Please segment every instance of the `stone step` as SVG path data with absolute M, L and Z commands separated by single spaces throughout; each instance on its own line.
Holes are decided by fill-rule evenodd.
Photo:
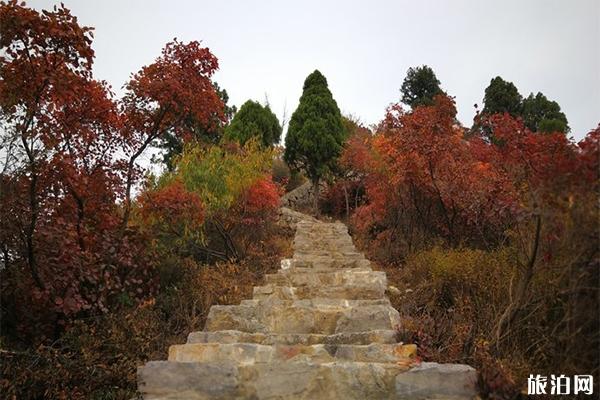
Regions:
M 400 344 L 338 345 L 319 344 L 315 345 L 267 345 L 251 343 L 234 343 L 230 344 L 216 343 L 197 343 L 193 344 L 174 345 L 169 348 L 168 361 L 185 362 L 221 362 L 231 360 L 244 364 L 259 363 L 269 363 L 287 361 L 309 361 L 315 363 L 325 363 L 337 361 L 347 361 L 406 364 L 410 366 L 415 363 L 416 351 L 416 346 Z
M 334 258 L 357 259 L 365 259 L 364 254 L 352 249 L 346 250 L 339 247 L 341 246 L 336 246 L 335 249 L 321 249 L 317 246 L 311 245 L 304 249 L 296 247 L 294 253 L 295 257 L 325 257 Z
M 305 238 L 301 240 L 294 240 L 293 245 L 295 252 L 304 253 L 320 253 L 328 251 L 335 252 L 344 252 L 353 253 L 357 252 L 356 248 L 350 239 L 346 240 L 332 240 L 321 237 L 320 238 L 310 239 Z
M 374 283 L 367 283 L 365 284 L 328 286 L 330 285 L 309 286 L 305 285 L 299 286 L 288 286 L 272 285 L 258 286 L 253 288 L 253 299 L 272 299 L 291 300 L 315 298 L 350 299 L 379 299 L 384 298 L 385 286 Z
M 314 363 L 304 360 L 266 363 L 254 363 L 246 364 L 229 361 L 215 363 L 155 361 L 138 368 L 138 388 L 145 400 L 253 399 L 258 400 L 336 400 L 397 399 L 410 400 L 435 399 L 470 400 L 476 398 L 476 371 L 467 366 L 426 363 L 411 369 L 406 365 L 393 363 L 357 362 L 346 362 Z
M 399 324 L 399 313 L 388 304 L 376 304 L 382 300 L 341 300 L 347 304 L 334 303 L 334 299 L 326 299 L 327 302 L 321 303 L 313 301 L 311 305 L 308 300 L 293 301 L 293 304 L 264 304 L 264 306 L 252 304 L 242 304 L 238 306 L 211 306 L 205 327 L 205 331 L 230 330 L 237 330 L 247 332 L 276 333 L 311 333 L 330 334 L 346 332 L 359 332 L 374 329 L 391 330 L 396 328 Z M 370 301 L 374 305 L 367 305 Z
M 390 306 L 391 304 L 387 297 L 374 299 L 349 299 L 314 297 L 305 299 L 249 299 L 240 301 L 240 306 L 252 307 L 256 307 L 258 315 L 264 315 L 264 311 L 274 306 L 283 307 L 308 308 L 316 310 L 314 311 L 325 310 L 325 311 L 338 310 L 343 311 L 352 308 L 370 306 Z
M 319 256 L 315 257 L 297 258 L 283 261 L 289 269 L 300 268 L 325 269 L 342 269 L 365 268 L 369 268 L 371 264 L 369 260 L 355 258 L 336 258 L 324 256 Z
M 330 285 L 334 286 L 343 285 L 353 286 L 363 284 L 371 284 L 381 286 L 385 288 L 387 285 L 387 281 L 385 273 L 380 271 L 373 271 L 369 268 L 341 269 L 327 269 L 317 270 L 310 268 L 295 268 L 278 271 L 278 273 L 265 275 L 265 280 L 267 284 L 271 284 L 283 286 L 315 286 Z
M 304 345 L 327 344 L 346 344 L 365 345 L 374 343 L 391 344 L 396 343 L 397 332 L 394 330 L 372 330 L 361 332 L 346 332 L 328 335 L 322 334 L 309 334 L 291 333 L 285 334 L 246 332 L 234 330 L 224 330 L 220 331 L 203 331 L 193 332 L 188 335 L 187 343 L 252 343 L 270 345 L 279 345 L 277 344 L 290 345 L 299 344 Z
M 337 245 L 331 245 L 324 243 L 317 245 L 299 245 L 295 246 L 294 257 L 298 258 L 307 257 L 315 257 L 317 256 L 339 258 L 350 258 L 354 259 L 358 258 L 362 259 L 366 258 L 360 253 L 358 253 L 354 247 L 348 247 Z

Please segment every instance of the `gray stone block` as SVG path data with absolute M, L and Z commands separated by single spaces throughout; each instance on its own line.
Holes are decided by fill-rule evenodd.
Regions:
M 475 369 L 467 365 L 457 364 L 443 364 L 424 362 L 408 371 L 396 376 L 396 392 L 397 398 L 414 400 L 425 399 L 473 399 L 477 394 L 477 374 Z

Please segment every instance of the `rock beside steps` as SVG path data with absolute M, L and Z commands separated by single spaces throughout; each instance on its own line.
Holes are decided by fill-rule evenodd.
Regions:
M 267 275 L 265 285 L 254 288 L 253 300 L 244 300 L 240 305 L 213 306 L 210 310 L 204 331 L 190 333 L 186 344 L 171 346 L 168 361 L 152 361 L 138 368 L 138 387 L 145 400 L 195 399 L 304 399 L 308 400 L 337 399 L 473 399 L 476 395 L 476 371 L 467 365 L 422 363 L 416 359 L 416 345 L 396 343 L 396 329 L 399 324 L 399 315 L 385 295 L 387 283 L 385 273 L 372 270 L 369 262 L 355 248 L 345 226 L 340 223 L 324 223 L 308 217 L 298 222 L 294 244 L 294 259 L 282 260 L 282 269 L 276 274 Z

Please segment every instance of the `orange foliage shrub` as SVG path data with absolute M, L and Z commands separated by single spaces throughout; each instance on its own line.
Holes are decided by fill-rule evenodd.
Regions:
M 282 190 L 272 181 L 271 177 L 266 177 L 257 181 L 247 189 L 238 203 L 237 207 L 238 216 L 242 223 L 248 225 L 258 225 L 274 218 L 276 209 L 278 208 L 280 196 Z
M 139 200 L 139 213 L 141 221 L 143 224 L 153 230 L 172 234 L 180 230 L 182 235 L 189 231 L 200 230 L 204 222 L 204 208 L 199 195 L 195 193 L 187 191 L 181 181 L 175 180 L 167 185 L 154 191 L 148 191 L 143 193 Z

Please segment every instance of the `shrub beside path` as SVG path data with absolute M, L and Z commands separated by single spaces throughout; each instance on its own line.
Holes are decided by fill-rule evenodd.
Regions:
M 211 307 L 204 331 L 190 333 L 186 344 L 170 346 L 168 361 L 151 361 L 138 369 L 138 388 L 145 400 L 187 399 L 361 399 L 473 399 L 476 395 L 477 372 L 467 365 L 418 362 L 415 345 L 396 343 L 396 330 L 400 322 L 399 314 L 391 305 L 385 294 L 387 284 L 385 272 L 371 270 L 369 261 L 355 249 L 346 226 L 339 222 L 325 223 L 308 216 L 283 209 L 282 215 L 297 219 L 293 259 L 282 259 L 280 271 L 267 275 L 265 285 L 254 288 L 253 299 L 242 301 L 240 305 L 216 305 Z

